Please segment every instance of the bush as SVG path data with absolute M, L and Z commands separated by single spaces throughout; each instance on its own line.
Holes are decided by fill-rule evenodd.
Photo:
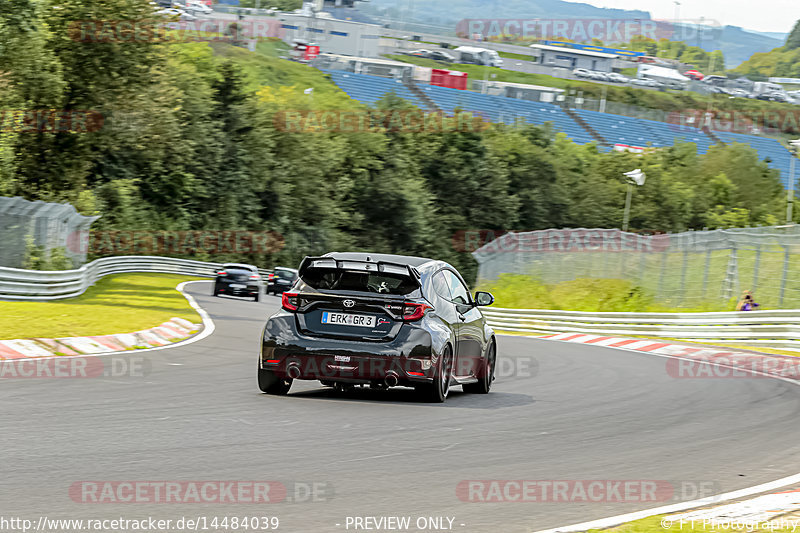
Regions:
M 30 270 L 48 271 L 69 270 L 74 268 L 74 264 L 70 258 L 66 256 L 66 249 L 63 247 L 58 247 L 51 249 L 49 254 L 43 246 L 36 245 L 33 236 L 26 236 L 26 250 L 22 268 Z

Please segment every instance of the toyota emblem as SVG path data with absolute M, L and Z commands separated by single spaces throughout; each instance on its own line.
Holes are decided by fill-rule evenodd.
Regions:
M 346 299 L 348 300 L 344 300 L 343 303 L 344 307 L 349 308 L 351 308 L 355 306 L 356 304 L 356 302 L 350 299 Z

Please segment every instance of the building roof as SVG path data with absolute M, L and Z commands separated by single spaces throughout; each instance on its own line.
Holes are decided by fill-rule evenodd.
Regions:
M 534 44 L 530 47 L 545 51 L 554 51 L 571 54 L 611 59 L 619 57 L 618 55 L 613 54 L 568 48 L 560 46 L 553 46 L 537 44 Z
M 641 75 L 656 77 L 680 81 L 687 81 L 690 79 L 684 76 L 677 71 L 669 68 L 651 65 L 641 65 L 638 73 Z
M 489 81 L 481 80 L 473 80 L 474 82 L 481 83 L 487 83 L 491 87 L 511 87 L 523 89 L 543 91 L 548 92 L 561 93 L 565 92 L 565 89 L 556 88 L 548 86 L 542 86 L 511 82 L 506 82 L 490 80 Z

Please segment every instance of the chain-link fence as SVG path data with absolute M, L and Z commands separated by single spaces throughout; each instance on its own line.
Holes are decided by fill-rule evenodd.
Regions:
M 40 248 L 44 256 L 49 256 L 55 248 L 61 249 L 66 257 L 70 259 L 76 268 L 86 262 L 89 227 L 98 217 L 88 217 L 79 214 L 73 206 L 68 204 L 46 203 L 41 201 L 31 202 L 18 197 L 14 198 L 0 197 L 0 266 L 19 268 L 25 266 L 26 255 L 29 251 L 28 242 Z
M 623 279 L 639 285 L 660 304 L 681 308 L 697 308 L 713 303 L 724 304 L 739 296 L 743 290 L 751 290 L 763 308 L 800 308 L 800 226 L 688 232 L 649 236 L 623 232 L 615 229 L 580 229 L 548 230 L 520 233 L 508 233 L 476 250 L 473 255 L 479 264 L 479 280 L 493 280 L 503 273 L 527 274 L 549 285 L 581 278 Z

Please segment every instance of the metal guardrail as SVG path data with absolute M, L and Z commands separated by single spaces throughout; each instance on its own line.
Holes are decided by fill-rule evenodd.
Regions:
M 662 337 L 696 341 L 717 341 L 729 343 L 757 345 L 763 344 L 800 347 L 800 310 L 782 310 L 739 312 L 693 313 L 655 313 L 585 312 L 554 310 L 535 310 L 496 308 L 482 309 L 490 325 L 498 330 L 527 333 L 550 334 L 566 332 L 607 335 Z M 80 296 L 101 277 L 114 274 L 146 272 L 179 274 L 212 278 L 222 264 L 172 258 L 145 256 L 125 256 L 98 259 L 76 270 L 47 272 L 0 267 L 0 300 L 48 301 Z M 265 279 L 270 271 L 260 270 Z
M 223 263 L 211 263 L 181 259 L 147 256 L 124 256 L 98 259 L 75 270 L 61 271 L 37 271 L 0 267 L 0 300 L 47 301 L 75 297 L 82 294 L 99 279 L 107 275 L 129 273 L 167 273 L 206 277 L 213 277 Z M 259 270 L 264 278 L 271 271 Z
M 550 334 L 566 332 L 614 336 L 628 336 L 661 337 L 692 341 L 715 341 L 736 344 L 765 345 L 800 347 L 800 310 L 789 310 L 701 313 L 657 313 L 583 312 L 552 310 L 532 310 L 497 308 L 487 308 L 482 311 L 491 326 L 498 330 L 529 333 Z

